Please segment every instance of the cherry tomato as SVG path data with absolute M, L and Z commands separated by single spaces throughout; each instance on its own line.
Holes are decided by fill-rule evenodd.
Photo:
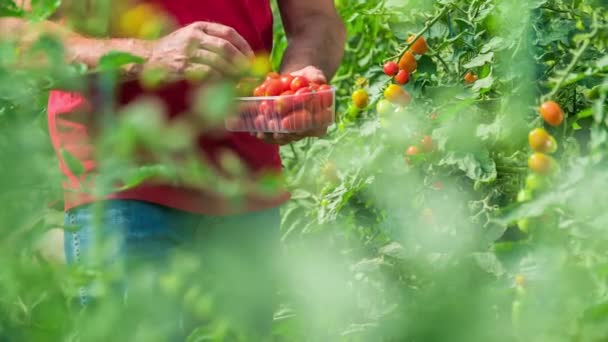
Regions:
M 311 119 L 311 114 L 306 110 L 302 109 L 293 112 L 288 115 L 281 120 L 281 129 L 288 131 L 306 131 L 309 127 L 309 123 Z
M 265 96 L 266 90 L 266 85 L 265 83 L 255 88 L 254 92 L 254 96 L 259 97 Z
M 443 185 L 442 182 L 438 181 L 437 180 L 434 184 L 434 188 L 437 190 L 441 190 L 443 189 Z
M 353 104 L 358 108 L 361 109 L 365 108 L 368 104 L 369 100 L 369 97 L 367 93 L 364 89 L 357 89 L 352 95 Z
M 517 197 L 517 202 L 521 203 L 529 201 L 533 198 L 533 195 L 531 191 L 523 189 L 519 191 Z
M 332 106 L 333 104 L 333 93 L 332 88 L 330 85 L 324 84 L 320 86 L 318 90 L 322 105 L 324 108 L 328 108 Z
M 301 107 L 305 106 L 307 102 L 308 102 L 312 95 L 312 92 L 310 88 L 306 87 L 305 88 L 301 88 L 296 91 L 295 94 L 293 101 L 294 106 Z
M 555 140 L 545 129 L 541 128 L 536 128 L 530 132 L 528 138 L 531 149 L 536 152 L 549 153 L 554 153 L 557 149 L 557 144 Z
M 296 76 L 293 80 L 291 84 L 291 90 L 293 91 L 297 91 L 302 88 L 307 87 L 308 87 L 310 83 L 309 80 L 304 77 L 300 76 Z
M 420 149 L 416 146 L 410 146 L 406 151 L 406 155 L 409 156 L 415 156 L 419 154 L 420 154 Z
M 293 81 L 294 77 L 290 75 L 282 75 L 280 78 L 280 79 L 282 86 L 283 91 L 286 91 L 291 90 L 291 85 Z
M 541 117 L 545 120 L 546 123 L 552 126 L 559 126 L 563 121 L 564 117 L 564 113 L 562 109 L 559 104 L 554 101 L 547 101 L 541 105 L 540 110 Z
M 466 84 L 471 84 L 477 81 L 478 80 L 478 76 L 475 74 L 471 72 L 467 72 L 464 76 L 464 80 Z
M 391 83 L 384 92 L 384 95 L 387 100 L 393 103 L 400 105 L 405 105 L 409 104 L 411 100 L 411 96 L 404 89 L 397 85 Z
M 266 83 L 265 96 L 277 96 L 281 94 L 283 92 L 282 87 L 281 81 L 278 79 L 271 79 L 264 82 Z
M 534 172 L 541 175 L 546 175 L 550 174 L 554 171 L 555 167 L 555 161 L 550 157 L 542 153 L 537 153 L 532 154 L 529 158 L 528 163 L 529 168 Z
M 269 118 L 274 114 L 274 107 L 272 102 L 267 100 L 263 100 L 260 104 L 258 109 L 260 114 L 264 115 L 264 117 Z
M 328 161 L 324 166 L 322 169 L 322 173 L 325 179 L 326 180 L 330 182 L 336 182 L 339 180 L 338 175 L 337 168 L 334 162 Z
M 263 114 L 259 114 L 255 119 L 253 123 L 256 131 L 260 132 L 264 132 L 266 129 L 266 118 Z
M 378 114 L 383 116 L 388 114 L 394 112 L 395 109 L 391 102 L 385 99 L 382 99 L 377 103 L 376 108 Z
M 395 76 L 398 72 L 399 71 L 399 67 L 397 63 L 393 61 L 388 61 L 390 62 L 386 62 L 383 67 L 384 71 L 385 74 L 391 77 Z
M 319 90 L 320 86 L 320 84 L 313 82 L 312 81 L 309 85 L 310 89 L 315 92 Z
M 533 192 L 546 189 L 549 185 L 549 183 L 545 178 L 533 173 L 532 173 L 527 176 L 525 184 L 526 189 Z
M 266 81 L 274 79 L 279 79 L 280 77 L 281 76 L 277 73 L 275 72 L 272 72 L 268 73 L 266 77 Z
M 414 43 L 410 45 L 410 50 L 419 55 L 424 55 L 428 50 L 428 46 L 424 37 L 419 37 Z M 411 43 L 414 39 L 416 37 L 412 35 L 407 39 L 407 43 Z
M 284 92 L 280 94 L 280 97 L 275 100 L 274 107 L 276 111 L 277 112 L 282 116 L 288 113 L 289 111 L 293 110 L 293 95 L 295 94 L 293 91 L 289 90 Z
M 424 136 L 421 142 L 421 146 L 423 151 L 428 153 L 434 151 L 435 147 L 435 143 L 434 142 L 430 136 L 426 135 L 427 136 Z
M 524 286 L 526 281 L 525 277 L 523 275 L 519 274 L 515 276 L 514 280 L 516 285 L 519 286 Z
M 414 72 L 415 71 L 417 67 L 417 63 L 416 59 L 413 54 L 409 51 L 407 51 L 400 59 L 398 64 L 400 69 L 405 70 L 410 73 Z
M 394 79 L 397 84 L 404 85 L 408 83 L 410 79 L 410 74 L 405 70 L 399 70 L 398 74 L 396 75 Z

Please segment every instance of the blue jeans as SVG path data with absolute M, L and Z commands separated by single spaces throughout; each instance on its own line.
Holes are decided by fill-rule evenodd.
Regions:
M 78 286 L 76 297 L 84 307 L 102 306 L 103 302 L 113 300 L 128 307 L 129 303 L 147 317 L 124 317 L 123 323 L 132 320 L 135 326 L 149 318 L 151 326 L 173 337 L 178 328 L 187 336 L 189 329 L 203 324 L 216 316 L 263 333 L 269 332 L 273 312 L 274 280 L 279 240 L 280 217 L 279 209 L 224 217 L 213 217 L 193 214 L 139 201 L 125 200 L 114 200 L 80 207 L 66 213 L 65 253 L 68 263 L 87 272 L 101 270 Z M 120 314 L 129 310 L 119 309 Z

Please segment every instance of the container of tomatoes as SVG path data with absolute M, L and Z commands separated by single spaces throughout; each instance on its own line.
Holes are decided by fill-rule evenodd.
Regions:
M 303 76 L 281 75 L 274 73 L 270 73 L 262 84 L 256 87 L 251 96 L 237 98 L 238 115 L 226 119 L 226 130 L 233 132 L 293 133 L 299 133 L 327 127 L 335 122 L 335 89 L 329 85 L 312 82 Z

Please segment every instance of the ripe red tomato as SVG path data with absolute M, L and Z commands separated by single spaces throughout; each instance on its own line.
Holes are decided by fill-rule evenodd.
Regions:
M 540 108 L 540 113 L 542 117 L 546 123 L 552 126 L 559 126 L 563 121 L 564 117 L 564 113 L 562 109 L 559 104 L 554 101 L 547 101 L 542 104 Z
M 281 77 L 280 76 L 278 73 L 274 72 L 271 72 L 267 74 L 266 81 L 273 79 L 277 79 Z
M 426 135 L 427 136 L 424 136 L 421 142 L 421 146 L 423 151 L 426 152 L 430 152 L 434 151 L 435 147 L 435 143 L 434 142 L 430 136 Z
M 310 83 L 308 79 L 304 77 L 300 76 L 296 76 L 293 80 L 291 84 L 291 90 L 293 91 L 297 91 L 302 88 L 307 87 L 308 87 Z
M 471 84 L 477 81 L 478 80 L 478 76 L 475 74 L 471 72 L 467 72 L 464 76 L 464 80 L 466 84 Z
M 286 74 L 288 75 L 282 75 L 280 78 L 280 79 L 282 86 L 283 91 L 286 91 L 291 90 L 291 85 L 293 81 L 294 77 L 290 75 Z
M 306 87 L 305 88 L 301 88 L 296 91 L 293 100 L 294 107 L 303 108 L 301 107 L 305 106 L 308 101 L 311 97 L 312 96 L 312 92 L 310 88 Z
M 417 67 L 417 61 L 413 54 L 409 51 L 407 51 L 401 58 L 399 61 L 399 68 L 408 72 L 411 73 L 415 71 Z
M 394 79 L 397 84 L 404 85 L 408 83 L 410 79 L 410 74 L 405 70 L 399 70 L 399 71 L 397 74 Z
M 253 124 L 256 131 L 260 132 L 264 132 L 266 129 L 266 119 L 264 115 L 260 114 L 254 119 Z
M 259 113 L 263 115 L 267 118 L 270 118 L 274 113 L 274 107 L 272 101 L 265 100 L 260 103 L 260 104 L 258 109 Z
M 254 92 L 254 96 L 259 97 L 265 96 L 266 90 L 266 85 L 265 83 L 255 88 Z
M 428 50 L 428 46 L 424 37 L 420 37 L 411 45 L 410 46 L 410 50 L 419 55 L 424 55 Z M 411 43 L 415 37 L 415 36 L 411 35 L 407 40 L 407 43 Z
M 308 129 L 312 118 L 310 114 L 307 110 L 302 109 L 293 112 L 288 115 L 281 120 L 281 129 L 288 131 L 304 131 Z
M 357 89 L 352 95 L 353 104 L 358 108 L 361 109 L 365 108 L 368 104 L 369 100 L 369 97 L 367 93 L 364 89 Z
M 393 61 L 388 61 L 390 62 L 385 63 L 383 67 L 384 71 L 385 74 L 391 77 L 394 76 L 398 73 L 399 69 L 399 67 L 397 63 Z
M 334 122 L 334 118 L 333 111 L 328 109 L 324 110 L 314 115 L 316 115 L 315 123 L 317 123 L 320 127 L 326 126 Z
M 333 104 L 333 92 L 331 86 L 326 84 L 324 84 L 320 86 L 318 91 L 321 98 L 321 103 L 324 108 L 328 108 L 332 106 Z
M 282 93 L 281 93 L 280 97 L 275 100 L 274 107 L 276 112 L 282 116 L 293 110 L 293 95 L 296 94 L 292 91 L 290 90 Z
M 278 79 L 271 79 L 266 81 L 265 96 L 277 96 L 281 94 L 283 92 L 282 85 L 281 81 Z
M 309 85 L 310 89 L 315 92 L 319 90 L 320 86 L 320 84 L 313 82 L 312 81 Z

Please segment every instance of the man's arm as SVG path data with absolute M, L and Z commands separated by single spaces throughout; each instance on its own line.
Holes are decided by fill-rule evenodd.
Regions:
M 43 34 L 51 34 L 59 38 L 65 47 L 67 62 L 72 63 L 76 62 L 85 64 L 92 69 L 96 67 L 101 56 L 113 51 L 124 51 L 143 58 L 145 62 L 143 67 L 163 68 L 172 76 L 179 77 L 184 75 L 201 76 L 234 72 L 233 65 L 253 56 L 253 51 L 244 38 L 239 35 L 234 29 L 220 24 L 205 22 L 197 22 L 176 31 L 158 40 L 122 39 L 101 39 L 85 37 L 69 30 L 59 24 L 50 21 L 34 24 L 20 18 L 0 18 L 0 39 L 12 40 L 25 49 Z M 131 78 L 137 76 L 142 69 L 142 65 L 129 65 L 124 68 L 124 77 Z M 21 0 L 20 6 L 25 10 L 30 10 L 30 0 Z
M 76 62 L 85 64 L 90 68 L 95 68 L 100 57 L 112 51 L 124 51 L 148 60 L 151 49 L 151 42 L 134 39 L 98 39 L 88 38 L 68 30 L 56 23 L 48 21 L 34 24 L 20 18 L 0 18 L 0 39 L 7 40 L 12 40 L 22 47 L 26 48 L 36 41 L 42 34 L 50 34 L 58 38 L 62 41 L 65 48 L 67 62 L 72 63 Z M 125 77 L 131 77 L 136 75 L 139 70 L 138 66 L 133 65 L 125 68 Z
M 281 72 L 304 76 L 312 81 L 324 82 L 333 77 L 343 57 L 346 38 L 346 33 L 344 25 L 336 10 L 333 0 L 278 0 L 280 10 L 288 41 L 288 46 L 283 57 Z M 296 134 L 268 134 L 261 133 L 256 136 L 268 143 L 283 145 L 311 136 L 321 136 L 326 134 L 327 127 L 319 127 L 312 131 Z
M 279 0 L 279 6 L 288 41 L 288 46 L 285 52 L 281 68 L 283 72 L 294 72 L 311 66 L 321 70 L 326 78 L 332 78 L 339 66 L 344 53 L 344 47 L 346 39 L 345 27 L 335 8 L 333 0 Z

